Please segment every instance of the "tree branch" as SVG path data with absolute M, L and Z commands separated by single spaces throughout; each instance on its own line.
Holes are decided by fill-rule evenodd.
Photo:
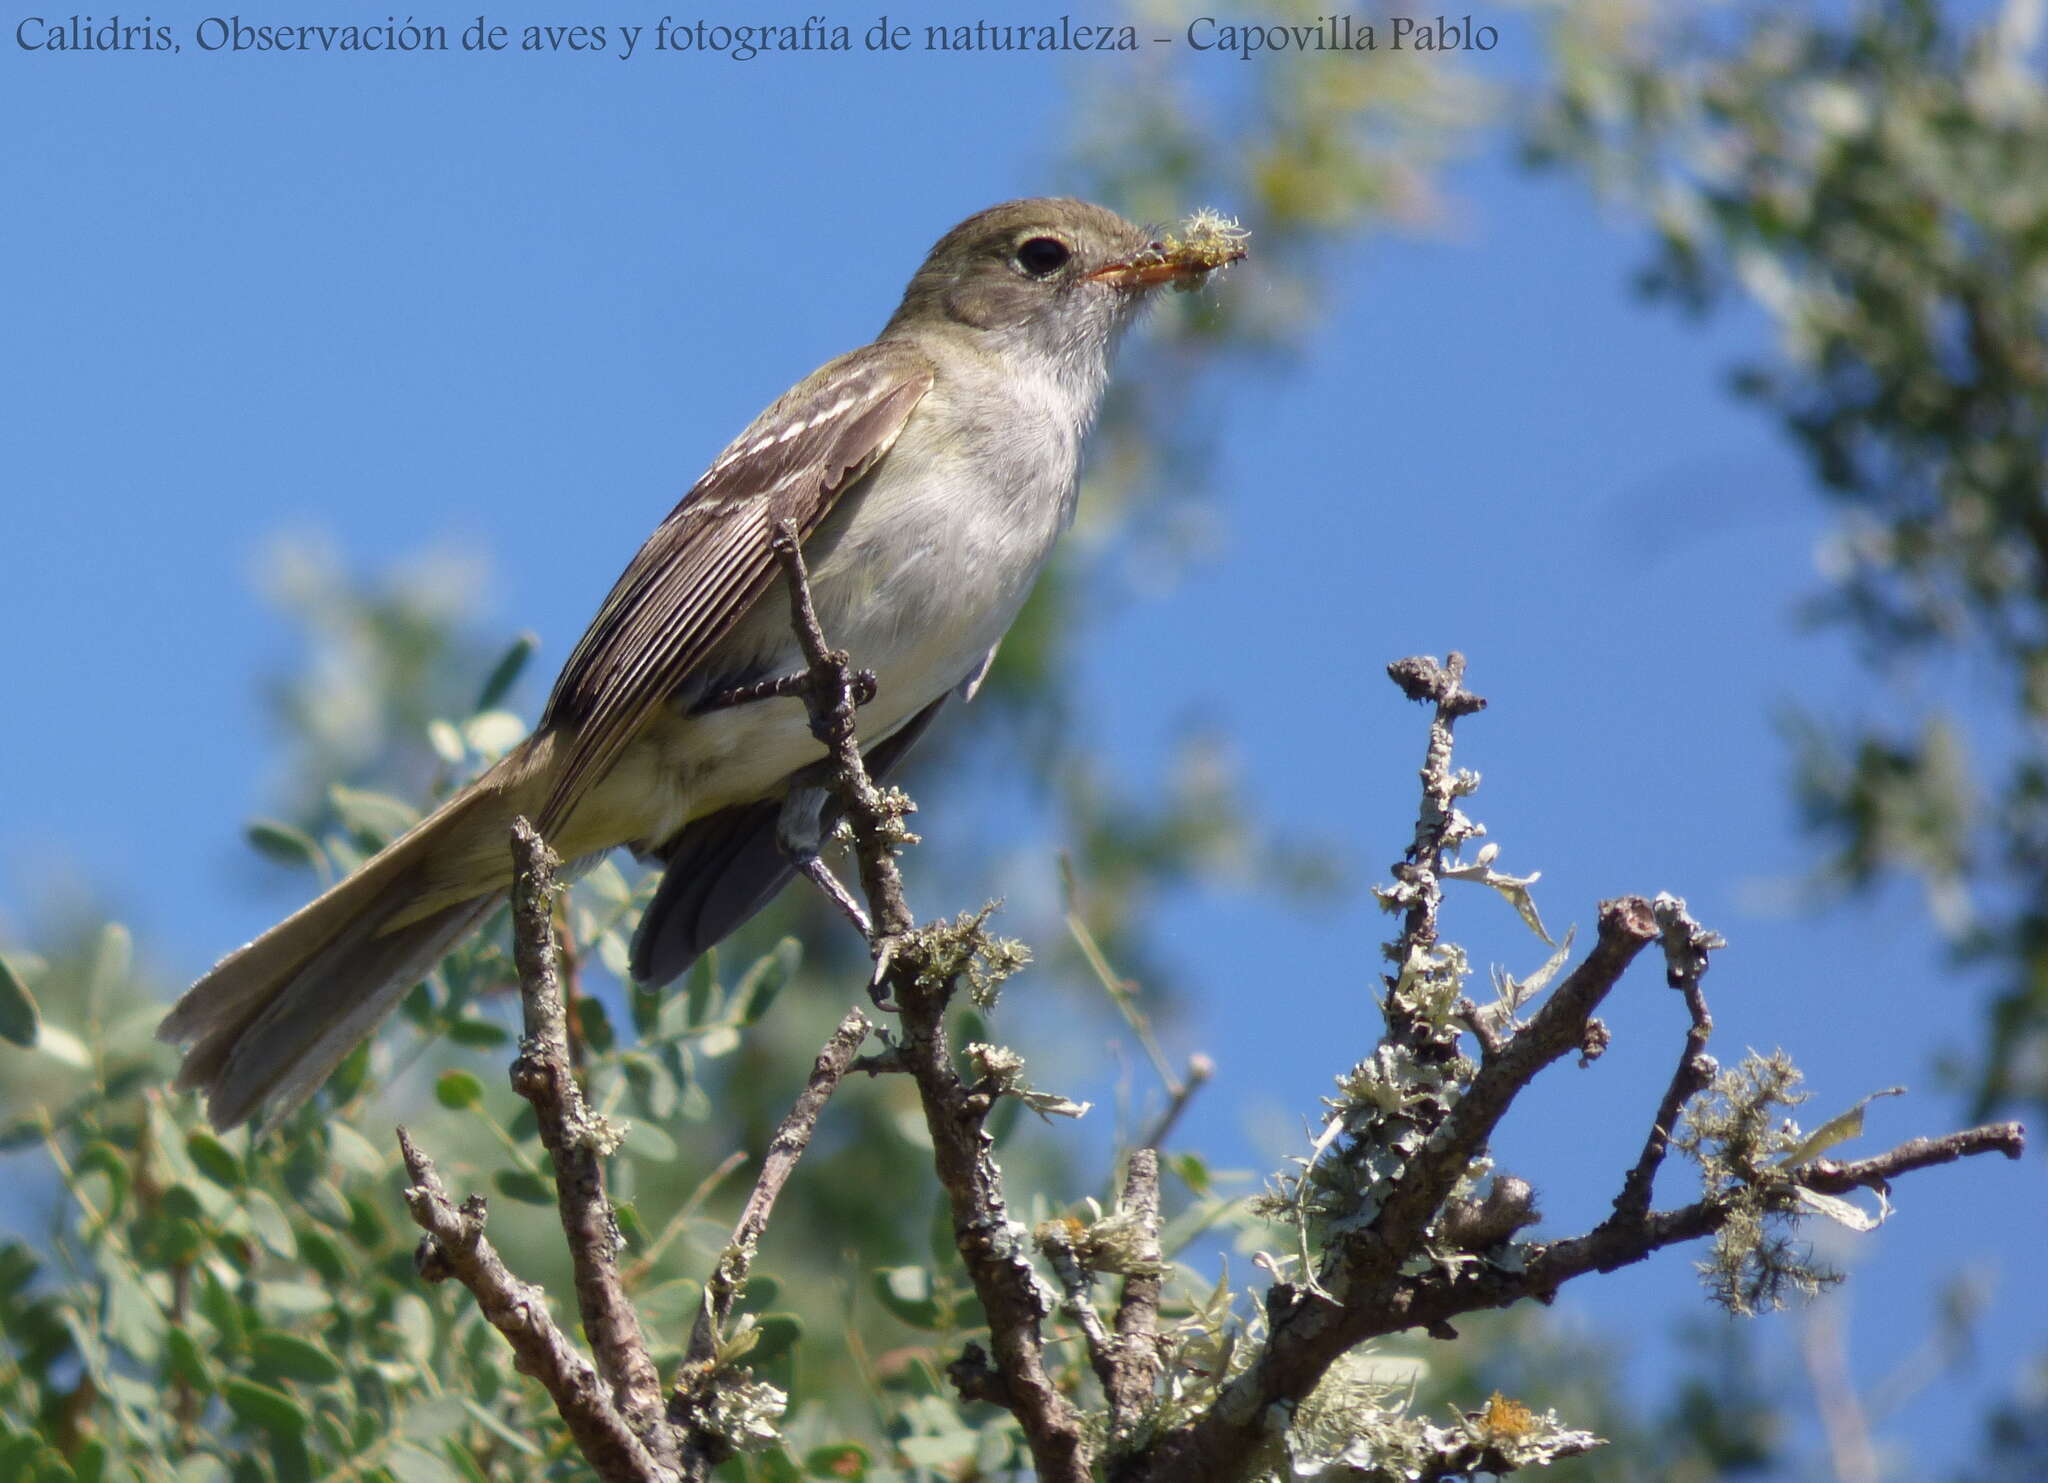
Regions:
M 482 1237 L 485 1202 L 474 1196 L 456 1208 L 428 1160 L 401 1128 L 398 1139 L 413 1181 L 405 1196 L 413 1218 L 426 1232 L 415 1261 L 427 1281 L 458 1277 L 515 1349 L 521 1369 L 541 1379 L 590 1464 L 606 1480 L 671 1483 L 678 1477 L 679 1451 L 661 1410 L 660 1380 L 616 1263 L 622 1240 L 605 1190 L 602 1159 L 617 1143 L 612 1128 L 587 1108 L 574 1075 L 553 916 L 556 858 L 528 821 L 520 817 L 512 826 L 514 955 L 520 982 L 524 1035 L 510 1074 L 512 1085 L 535 1109 L 540 1136 L 552 1162 L 559 1215 L 571 1257 L 578 1311 L 596 1362 L 586 1361 L 547 1316 L 543 1292 L 515 1280 Z
M 1148 1146 L 1134 1150 L 1128 1160 L 1122 1206 L 1135 1226 L 1137 1236 L 1115 1319 L 1115 1346 L 1112 1373 L 1105 1387 L 1109 1404 L 1112 1443 L 1128 1435 L 1152 1401 L 1161 1365 L 1157 1329 L 1164 1263 L 1160 1240 L 1161 1214 L 1158 1149 Z
M 707 1283 L 681 1371 L 667 1410 L 668 1421 L 680 1431 L 685 1476 L 698 1477 L 729 1454 L 729 1444 L 714 1425 L 715 1375 L 719 1344 L 737 1298 L 744 1292 L 754 1256 L 780 1193 L 809 1144 L 824 1107 L 844 1077 L 873 1026 L 857 1008 L 846 1014 L 818 1055 L 804 1087 L 771 1138 L 760 1173 L 728 1243 Z
M 486 1319 L 505 1337 L 515 1354 L 516 1368 L 542 1383 L 592 1469 L 607 1483 L 672 1483 L 674 1472 L 663 1466 L 614 1403 L 612 1389 L 553 1321 L 542 1289 L 517 1280 L 483 1235 L 487 1205 L 474 1195 L 457 1207 L 431 1163 L 401 1126 L 396 1132 L 411 1183 L 403 1195 L 412 1217 L 425 1233 L 415 1253 L 416 1270 L 430 1284 L 454 1277 L 473 1295 Z
M 898 1007 L 902 1031 L 895 1058 L 914 1080 L 933 1145 L 934 1166 L 949 1203 L 957 1248 L 989 1322 L 995 1379 L 988 1379 L 986 1362 L 955 1367 L 978 1399 L 996 1399 L 1017 1417 L 1041 1483 L 1089 1483 L 1090 1453 L 1079 1412 L 1046 1371 L 1042 1325 L 1054 1302 L 1027 1255 L 1025 1231 L 1010 1216 L 985 1123 L 994 1098 L 966 1087 L 953 1063 L 944 1019 L 958 979 L 978 940 L 979 926 L 914 928 L 895 854 L 908 838 L 901 824 L 906 801 L 877 789 L 865 768 L 856 736 L 854 677 L 846 654 L 830 649 L 817 619 L 797 534 L 786 522 L 778 527 L 772 545 L 787 583 L 792 620 L 813 680 L 804 693 L 813 732 L 828 750 L 831 786 L 845 808 L 864 892 L 872 915 L 877 1002 Z
M 1707 952 L 1722 946 L 1721 940 L 1691 918 L 1682 899 L 1662 893 L 1651 905 L 1659 924 L 1667 961 L 1667 983 L 1684 994 L 1691 1025 L 1640 1155 L 1614 1203 L 1614 1220 L 1637 1220 L 1650 1209 L 1655 1178 L 1683 1109 L 1691 1099 L 1710 1085 L 1719 1068 L 1705 1050 L 1714 1025 L 1700 983 L 1708 965 Z
M 560 1220 L 571 1258 L 578 1309 L 596 1362 L 622 1413 L 667 1465 L 675 1464 L 674 1442 L 662 1420 L 661 1385 L 638 1316 L 627 1295 L 616 1260 L 624 1242 L 605 1189 L 603 1158 L 616 1148 L 618 1134 L 586 1105 L 572 1067 L 552 910 L 558 860 L 527 819 L 515 820 L 511 836 L 515 870 L 512 897 L 514 956 L 520 980 L 524 1033 L 511 1075 L 512 1088 L 534 1108 L 540 1139 L 552 1161 Z

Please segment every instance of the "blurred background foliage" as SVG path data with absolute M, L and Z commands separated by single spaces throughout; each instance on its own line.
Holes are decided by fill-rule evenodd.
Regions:
M 1192 200 L 1231 201 L 1257 229 L 1265 293 L 1177 297 L 1159 324 L 1151 374 L 1118 387 L 1095 440 L 1081 524 L 1003 651 L 983 701 L 930 740 L 906 780 L 935 822 L 916 871 L 947 872 L 973 840 L 1029 835 L 1066 859 L 1069 900 L 1021 883 L 1008 928 L 1035 942 L 1044 971 L 1095 982 L 1067 916 L 1138 989 L 1137 1012 L 1171 1022 L 1172 998 L 1146 945 L 1148 905 L 1187 878 L 1257 879 L 1316 897 L 1334 878 L 1315 843 L 1269 838 L 1237 794 L 1226 739 L 1189 726 L 1179 767 L 1159 780 L 1112 776 L 1062 698 L 1066 657 L 1092 620 L 1171 581 L 1218 539 L 1206 438 L 1229 375 L 1283 365 L 1341 251 L 1374 231 L 1428 231 L 1444 207 L 1437 167 L 1466 152 L 1509 149 L 1644 224 L 1644 295 L 1702 317 L 1737 297 L 1761 304 L 1781 329 L 1781 354 L 1730 370 L 1730 387 L 1796 440 L 1837 520 L 1812 621 L 1849 626 L 1879 676 L 1866 716 L 1787 715 L 1819 899 L 1908 874 L 1959 957 L 1998 976 L 1975 1057 L 1949 1070 L 1980 1113 L 2048 1110 L 2048 335 L 2048 113 L 2034 0 L 1948 9 L 1919 0 L 1669 7 L 1636 0 L 1543 5 L 1549 72 L 1513 88 L 1437 58 L 1359 68 L 1340 56 L 1272 56 L 1220 93 L 1159 50 L 1148 87 L 1076 107 L 1070 185 L 1163 220 Z M 504 1083 L 510 973 L 496 927 L 454 954 L 323 1097 L 269 1141 L 213 1137 L 162 1083 L 168 1057 L 148 1037 L 166 995 L 120 928 L 80 906 L 6 945 L 0 1001 L 0 1121 L 19 1178 L 54 1181 L 44 1227 L 0 1245 L 0 1480 L 528 1477 L 569 1466 L 534 1397 L 463 1296 L 415 1280 L 388 1125 L 407 1120 L 461 1186 L 489 1189 L 505 1212 L 546 1196 L 530 1136 Z M 634 997 L 617 975 L 643 883 L 624 862 L 586 876 L 565 912 L 576 950 L 583 1052 L 596 1097 L 634 1122 L 615 1172 L 652 1330 L 676 1342 L 748 1173 L 855 975 L 845 931 L 795 891 L 664 1001 Z M 761 1476 L 996 1477 L 1014 1461 L 1005 1424 L 954 1412 L 938 1374 L 976 1318 L 952 1271 L 908 1088 L 884 1080 L 836 1101 L 771 1230 L 754 1290 L 764 1370 L 796 1395 L 791 1450 Z M 280 725 L 273 817 L 250 825 L 254 854 L 304 881 L 347 869 L 433 795 L 512 743 L 540 696 L 527 641 L 480 633 L 468 613 L 486 575 L 445 556 L 365 579 L 307 542 L 278 547 L 265 580 L 306 642 L 291 670 L 265 679 Z M 1611 1347 L 1519 1311 L 1472 1324 L 1459 1344 L 1430 1346 L 1427 1403 L 1500 1387 L 1615 1441 L 1560 1473 L 1576 1479 L 1847 1476 L 1792 1442 L 1807 1382 L 1761 1371 L 1745 1330 L 1702 1320 L 1688 1372 L 1657 1406 L 1625 1403 Z M 2048 1357 L 1988 1422 L 1976 1476 L 2048 1476 Z M 1003 1152 L 1015 1191 L 1096 1189 L 1109 1152 L 1014 1125 Z M 1169 1163 L 1185 1231 L 1234 1218 L 1235 1185 L 1182 1150 Z M 564 1290 L 552 1222 L 503 1217 L 491 1231 L 518 1272 Z M 1020 1003 L 1003 1021 L 1042 1086 L 1059 1084 L 1057 1043 Z M 1121 1131 L 1156 1113 L 1162 1090 L 1134 1069 Z M 1185 23 L 1178 0 L 1129 0 L 1144 23 Z M 1262 20 L 1315 19 L 1326 6 L 1271 0 Z M 1101 996 L 1102 1036 L 1130 1033 Z

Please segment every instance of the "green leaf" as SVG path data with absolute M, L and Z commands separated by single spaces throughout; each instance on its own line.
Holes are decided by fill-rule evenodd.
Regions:
M 226 1189 L 237 1189 L 244 1183 L 245 1176 L 240 1161 L 218 1138 L 202 1130 L 195 1130 L 186 1136 L 186 1151 L 201 1174 Z
M 111 1215 L 121 1210 L 133 1179 L 129 1154 L 104 1140 L 94 1140 L 80 1151 L 73 1164 L 73 1183 L 93 1175 L 103 1176 L 107 1182 L 102 1213 Z
M 240 1351 L 246 1343 L 246 1323 L 241 1304 L 230 1290 L 209 1267 L 204 1273 L 196 1304 L 199 1311 L 213 1327 L 224 1348 L 233 1351 Z
M 200 1392 L 210 1394 L 214 1387 L 214 1381 L 205 1358 L 190 1329 L 173 1325 L 165 1330 L 163 1359 L 166 1378 L 182 1380 Z
M 630 1125 L 623 1141 L 625 1147 L 637 1156 L 663 1162 L 673 1162 L 680 1152 L 673 1138 L 653 1122 L 641 1118 Z
M 1780 1168 L 1795 1168 L 1816 1158 L 1834 1146 L 1862 1135 L 1865 1108 L 1877 1098 L 1904 1095 L 1905 1087 L 1893 1087 L 1871 1093 L 1860 1100 L 1849 1109 L 1824 1123 L 1776 1161 Z
M 405 1438 L 419 1443 L 436 1442 L 455 1434 L 466 1424 L 468 1413 L 462 1399 L 454 1394 L 443 1394 L 429 1399 L 424 1399 L 409 1407 L 401 1420 L 399 1429 Z
M 465 758 L 467 750 L 465 742 L 456 727 L 447 720 L 437 717 L 427 722 L 426 735 L 432 749 L 442 762 L 452 767 L 461 765 Z
M 347 1123 L 336 1121 L 327 1126 L 329 1151 L 335 1162 L 348 1171 L 373 1178 L 381 1177 L 391 1157 Z M 339 1211 L 340 1223 L 346 1223 L 347 1214 Z
M 265 1372 L 312 1384 L 329 1384 L 340 1380 L 345 1373 L 341 1364 L 322 1346 L 295 1335 L 276 1330 L 262 1330 L 251 1336 L 250 1352 L 258 1367 Z
M 944 1311 L 933 1295 L 933 1286 L 930 1272 L 919 1265 L 877 1269 L 872 1275 L 874 1292 L 885 1309 L 902 1322 L 919 1329 L 934 1330 L 943 1326 Z
M 447 1027 L 447 1034 L 453 1043 L 467 1047 L 491 1050 L 505 1045 L 510 1039 L 510 1034 L 504 1027 L 490 1020 L 472 1017 L 465 1017 L 452 1020 Z
M 309 1414 L 297 1401 L 284 1392 L 241 1378 L 231 1378 L 222 1385 L 221 1396 L 238 1419 L 246 1424 L 279 1436 L 299 1436 L 310 1422 Z
M 542 1206 L 554 1205 L 556 1196 L 552 1182 L 542 1176 L 525 1170 L 510 1169 L 497 1171 L 493 1177 L 493 1183 L 498 1192 L 508 1198 L 523 1203 Z
M 456 1110 L 461 1110 L 478 1105 L 483 1100 L 484 1086 L 480 1078 L 466 1070 L 452 1069 L 442 1073 L 436 1082 L 435 1095 L 442 1106 Z
M 392 1447 L 385 1456 L 385 1466 L 399 1483 L 461 1483 L 461 1475 L 438 1453 L 413 1442 L 400 1442 Z
M 754 1331 L 760 1336 L 746 1357 L 749 1365 L 769 1362 L 792 1350 L 803 1334 L 803 1321 L 794 1313 L 783 1312 L 758 1315 Z
M 40 1020 L 38 1008 L 26 985 L 9 965 L 4 957 L 0 957 L 0 1038 L 24 1048 L 33 1048 L 39 1038 Z
M 130 980 L 133 951 L 131 935 L 122 923 L 110 922 L 102 927 L 96 943 L 85 996 L 85 1003 L 96 1011 L 104 1005 Z
M 732 1014 L 741 1025 L 751 1025 L 767 1012 L 778 995 L 794 975 L 802 957 L 801 944 L 794 937 L 783 937 L 774 948 L 751 966 L 732 992 Z
M 530 632 L 522 632 L 491 669 L 479 693 L 473 710 L 479 712 L 488 711 L 500 705 L 511 691 L 538 646 L 538 638 Z
M 329 799 L 345 827 L 355 834 L 379 840 L 389 840 L 404 832 L 417 822 L 418 814 L 411 806 L 396 798 L 383 794 L 334 784 L 329 787 Z
M 277 1317 L 288 1320 L 309 1318 L 313 1315 L 328 1315 L 334 1311 L 336 1295 L 324 1288 L 310 1283 L 267 1281 L 255 1288 L 258 1302 Z
M 687 1329 L 694 1321 L 701 1307 L 703 1291 L 701 1282 L 694 1278 L 682 1277 L 657 1284 L 636 1295 L 635 1306 L 645 1323 L 653 1330 Z
M 682 1022 L 678 1029 L 701 1026 L 711 1020 L 717 1013 L 722 997 L 716 977 L 717 955 L 714 949 L 705 953 L 693 967 L 686 981 L 684 993 L 679 998 Z M 668 1031 L 670 1016 L 664 1012 L 662 1030 Z
M 348 1254 L 338 1241 L 319 1231 L 306 1230 L 300 1236 L 300 1258 L 329 1285 L 339 1287 L 355 1281 L 355 1267 Z
M 543 1455 L 532 1439 L 515 1430 L 486 1408 L 465 1397 L 462 1403 L 470 1416 L 498 1439 L 518 1452 L 530 1457 L 538 1457 Z
M 268 1450 L 271 1458 L 273 1475 L 277 1483 L 314 1483 L 314 1470 L 312 1460 L 305 1440 L 302 1436 L 273 1433 Z
M 246 1198 L 246 1208 L 253 1232 L 262 1245 L 277 1255 L 289 1260 L 297 1257 L 297 1243 L 289 1220 L 282 1208 L 271 1196 L 260 1190 L 250 1190 Z
M 108 1452 L 104 1443 L 96 1438 L 87 1438 L 79 1443 L 70 1460 L 70 1466 L 77 1483 L 100 1483 L 104 1477 Z
M 251 820 L 245 827 L 245 836 L 252 847 L 267 858 L 284 865 L 296 867 L 319 867 L 324 861 L 317 843 L 302 831 L 284 822 L 265 818 Z
M 621 1062 L 637 1108 L 642 1117 L 665 1123 L 675 1112 L 679 1094 L 675 1079 L 667 1067 L 654 1057 L 639 1053 L 628 1053 Z

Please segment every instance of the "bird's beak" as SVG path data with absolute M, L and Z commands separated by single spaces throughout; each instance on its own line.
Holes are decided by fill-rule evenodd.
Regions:
M 1191 285 L 1212 271 L 1245 258 L 1247 251 L 1233 240 L 1204 240 L 1183 243 L 1171 241 L 1153 242 L 1130 257 L 1098 267 L 1085 276 L 1090 281 L 1125 289 L 1140 289 L 1166 284 Z

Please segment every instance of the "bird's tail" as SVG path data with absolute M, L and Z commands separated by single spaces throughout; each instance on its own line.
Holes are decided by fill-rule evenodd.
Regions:
M 261 1112 L 271 1122 L 302 1104 L 439 959 L 502 899 L 510 885 L 509 829 L 514 811 L 502 768 L 456 795 L 323 895 L 223 960 L 186 992 L 159 1026 L 159 1038 L 187 1047 L 176 1085 L 203 1092 L 212 1123 L 226 1130 Z

